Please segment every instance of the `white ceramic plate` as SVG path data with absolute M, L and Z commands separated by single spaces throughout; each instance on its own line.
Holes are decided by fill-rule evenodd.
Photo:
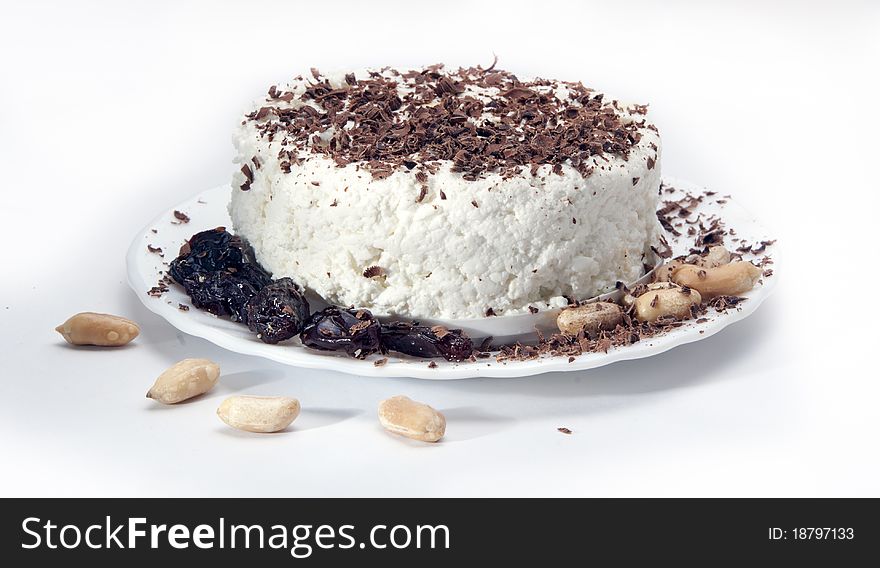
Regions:
M 753 313 L 769 295 L 776 282 L 776 276 L 765 277 L 761 285 L 744 295 L 749 299 L 727 313 L 715 313 L 711 310 L 705 323 L 691 322 L 667 333 L 627 346 L 612 349 L 605 353 L 585 353 L 569 363 L 567 357 L 548 357 L 527 361 L 497 362 L 492 358 L 459 364 L 435 358 L 436 368 L 429 368 L 427 360 L 388 355 L 388 362 L 382 366 L 372 365 L 381 355 L 373 355 L 365 360 L 352 359 L 343 354 L 317 351 L 305 348 L 295 339 L 280 345 L 270 345 L 261 342 L 243 326 L 196 309 L 181 311 L 179 304 L 190 305 L 189 299 L 180 287 L 173 285 L 160 297 L 149 296 L 147 292 L 156 285 L 184 241 L 194 233 L 218 226 L 232 227 L 226 208 L 231 190 L 229 186 L 220 186 L 203 192 L 165 211 L 136 235 L 127 254 L 128 281 L 130 285 L 147 308 L 161 316 L 181 331 L 205 339 L 234 352 L 259 356 L 298 367 L 327 369 L 365 376 L 401 376 L 429 379 L 455 379 L 477 377 L 520 377 L 554 371 L 567 371 L 589 369 L 618 361 L 652 356 L 683 344 L 706 338 Z M 733 228 L 739 241 L 725 243 L 732 249 L 741 244 L 755 244 L 772 237 L 755 218 L 729 198 L 716 195 L 706 198 L 695 209 L 692 217 L 718 215 L 727 227 Z M 485 318 L 470 321 L 442 322 L 452 327 L 462 327 L 476 333 L 481 330 L 498 335 L 514 335 L 535 326 L 546 327 L 556 314 L 541 313 L 533 315 Z M 665 178 L 664 183 L 675 191 L 662 195 L 661 200 L 676 200 L 688 193 L 700 196 L 706 189 L 685 181 Z M 675 255 L 686 254 L 694 239 L 686 234 L 686 225 L 681 236 L 666 235 Z M 774 272 L 779 268 L 778 253 L 771 246 L 766 253 L 772 255 Z M 174 217 L 174 210 L 190 216 L 190 222 L 182 223 Z M 148 250 L 148 245 L 162 249 L 164 256 Z M 744 259 L 755 259 L 755 255 L 745 254 Z

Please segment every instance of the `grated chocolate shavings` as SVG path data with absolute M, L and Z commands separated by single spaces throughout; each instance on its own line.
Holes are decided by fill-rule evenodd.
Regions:
M 363 276 L 367 278 L 372 278 L 386 276 L 386 271 L 382 268 L 378 266 L 371 266 L 363 271 Z
M 570 428 L 562 427 L 557 428 L 557 430 L 558 432 L 569 435 L 572 434 L 572 430 L 568 429 Z
M 177 210 L 173 210 L 173 215 L 176 219 L 182 223 L 187 223 L 190 221 L 190 217 L 186 214 L 183 212 Z
M 349 327 L 349 333 L 353 335 L 357 332 L 367 328 L 372 324 L 372 320 L 361 320 Z
M 645 106 L 635 105 L 625 108 L 579 83 L 543 80 L 521 81 L 513 74 L 493 67 L 476 67 L 447 70 L 440 63 L 421 70 L 377 72 L 362 80 L 349 73 L 340 89 L 334 86 L 316 70 L 299 99 L 303 104 L 290 106 L 294 93 L 281 93 L 276 85 L 270 88 L 264 107 L 247 115 L 263 138 L 283 140 L 280 145 L 330 157 L 338 166 L 354 162 L 363 163 L 374 177 L 381 179 L 396 171 L 406 171 L 435 162 L 446 159 L 466 180 L 474 180 L 492 171 L 509 178 L 527 167 L 534 174 L 542 165 L 555 174 L 562 174 L 564 164 L 587 176 L 592 173 L 590 157 L 614 155 L 627 160 L 632 147 L 640 142 L 642 128 L 650 128 L 643 119 L 631 118 L 645 113 Z M 496 89 L 499 94 L 487 99 L 469 95 L 468 88 Z M 648 159 L 649 168 L 654 166 L 654 159 Z M 563 88 L 568 95 L 557 95 Z
M 240 170 L 245 177 L 245 182 L 239 187 L 243 191 L 247 191 L 249 190 L 254 179 L 252 170 L 250 168 L 247 164 L 243 164 Z
M 448 329 L 443 326 L 438 325 L 431 327 L 431 330 L 438 339 L 441 339 L 446 336 L 450 333 Z

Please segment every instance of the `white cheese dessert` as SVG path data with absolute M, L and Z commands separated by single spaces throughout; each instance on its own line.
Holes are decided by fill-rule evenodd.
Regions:
M 284 88 L 273 87 L 234 133 L 237 166 L 229 209 L 235 231 L 251 243 L 261 264 L 276 277 L 288 276 L 332 303 L 369 309 L 377 315 L 457 319 L 516 314 L 557 307 L 613 289 L 617 281 L 632 282 L 641 276 L 661 233 L 656 214 L 660 181 L 660 141 L 657 129 L 646 121 L 646 106 L 621 104 L 579 83 L 545 80 L 521 81 L 508 72 L 478 67 L 449 72 L 439 65 L 403 73 L 392 69 L 297 77 Z

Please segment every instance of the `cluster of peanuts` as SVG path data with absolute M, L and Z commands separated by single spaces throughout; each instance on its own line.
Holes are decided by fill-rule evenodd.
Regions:
M 655 270 L 653 281 L 637 296 L 628 293 L 623 296 L 621 305 L 611 302 L 596 302 L 563 310 L 557 318 L 557 327 L 564 334 L 573 336 L 583 332 L 592 337 L 602 330 L 611 331 L 624 320 L 624 310 L 631 308 L 633 315 L 638 321 L 652 323 L 664 318 L 687 319 L 691 317 L 693 307 L 719 296 L 736 296 L 751 290 L 762 276 L 762 270 L 750 262 L 739 260 L 732 260 L 730 252 L 723 246 L 712 246 L 704 255 L 692 255 L 682 260 L 671 260 Z
M 271 433 L 283 431 L 300 415 L 301 406 L 296 397 L 237 395 L 226 398 L 218 407 L 217 414 L 221 420 L 233 428 L 253 433 Z M 217 385 L 221 374 L 219 364 L 207 359 L 188 358 L 178 362 L 159 375 L 147 393 L 146 397 L 163 404 L 172 405 L 206 394 Z M 380 424 L 389 432 L 425 442 L 437 442 L 445 435 L 446 417 L 429 405 L 412 400 L 404 396 L 395 396 L 379 402 L 378 415 Z M 140 333 L 139 327 L 135 322 L 119 316 L 89 312 L 74 315 L 56 329 L 68 343 L 79 346 L 88 345 L 107 347 L 121 347 L 133 341 Z

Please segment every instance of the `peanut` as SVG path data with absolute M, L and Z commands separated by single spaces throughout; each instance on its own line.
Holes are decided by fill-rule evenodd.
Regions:
M 242 395 L 230 397 L 224 400 L 218 408 L 217 413 L 221 420 L 231 427 L 250 432 L 261 433 L 267 433 L 278 432 L 288 427 L 298 416 L 300 412 L 300 402 L 294 398 L 278 396 L 272 397 Z
M 653 280 L 655 282 L 670 282 L 672 273 L 684 263 L 680 260 L 670 260 L 655 269 Z
M 405 396 L 395 396 L 380 402 L 378 409 L 379 420 L 383 427 L 390 432 L 414 439 L 429 442 L 435 442 L 442 438 L 445 433 L 446 421 L 443 415 L 428 405 L 414 401 Z
M 593 336 L 600 330 L 613 330 L 623 319 L 623 313 L 619 305 L 609 302 L 596 302 L 562 310 L 557 317 L 557 326 L 562 333 L 573 336 L 583 331 L 588 335 Z
M 636 298 L 635 305 L 635 314 L 638 321 L 653 322 L 662 317 L 672 316 L 678 319 L 688 319 L 691 315 L 691 306 L 698 304 L 702 301 L 701 295 L 695 290 L 683 288 L 673 283 L 655 283 L 648 286 L 648 291 Z
M 743 260 L 711 268 L 704 268 L 694 265 L 684 264 L 673 272 L 672 279 L 678 284 L 694 289 L 707 299 L 722 295 L 737 295 L 751 290 L 762 275 L 761 269 L 749 262 Z
M 118 346 L 126 345 L 139 335 L 139 328 L 137 324 L 125 318 L 113 315 L 90 312 L 84 312 L 76 314 L 60 325 L 55 328 L 67 342 L 73 345 Z
M 724 246 L 718 245 L 709 248 L 708 252 L 704 255 L 700 256 L 695 263 L 697 265 L 704 268 L 713 268 L 730 263 L 731 258 L 730 253 Z
M 693 264 L 705 268 L 713 268 L 730 263 L 731 257 L 730 252 L 723 246 L 717 245 L 709 248 L 708 252 L 703 255 L 693 254 L 689 256 L 684 260 L 669 260 L 655 270 L 653 282 L 667 282 L 672 280 L 673 273 L 682 266 L 688 264 Z
M 171 367 L 161 374 L 148 392 L 146 396 L 164 404 L 174 404 L 194 397 L 207 392 L 215 386 L 220 374 L 220 366 L 207 359 L 184 359 Z

